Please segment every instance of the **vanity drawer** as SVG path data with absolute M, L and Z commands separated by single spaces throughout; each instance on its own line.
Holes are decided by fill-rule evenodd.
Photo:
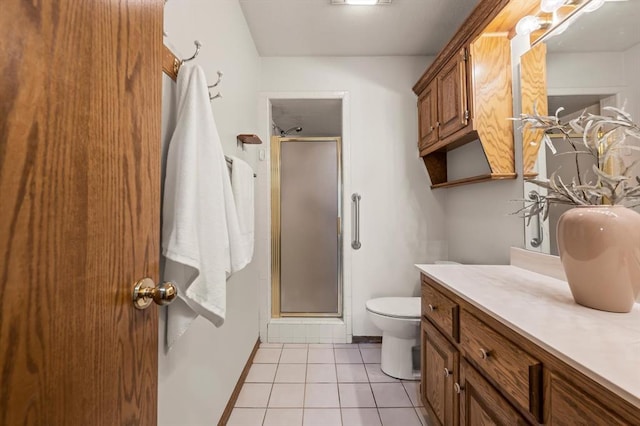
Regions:
M 460 344 L 465 353 L 465 357 L 472 360 L 474 364 L 501 388 L 506 394 L 511 396 L 521 407 L 530 412 L 538 421 L 542 421 L 541 399 L 542 375 L 542 363 L 536 359 L 468 312 L 463 309 L 460 315 Z
M 423 280 L 422 285 L 422 315 L 432 320 L 433 323 L 440 327 L 443 332 L 447 334 L 458 342 L 459 340 L 459 305 L 441 293 L 427 282 Z

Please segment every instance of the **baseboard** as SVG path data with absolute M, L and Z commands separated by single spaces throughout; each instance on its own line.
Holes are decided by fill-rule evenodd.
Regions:
M 353 336 L 352 339 L 352 343 L 381 343 L 382 341 L 382 336 Z
M 219 421 L 217 426 L 225 426 L 230 418 L 231 414 L 241 390 L 243 386 L 252 364 L 257 351 L 260 345 L 260 339 L 259 336 L 241 374 Z

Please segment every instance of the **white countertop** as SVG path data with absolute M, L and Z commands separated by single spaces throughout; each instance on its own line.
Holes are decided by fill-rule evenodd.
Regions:
M 566 282 L 522 269 L 514 266 L 502 265 L 415 265 L 419 270 L 449 290 L 505 325 L 525 336 L 546 350 L 633 404 L 640 407 L 640 304 L 635 304 L 632 312 L 625 314 L 603 312 L 578 305 L 574 302 Z

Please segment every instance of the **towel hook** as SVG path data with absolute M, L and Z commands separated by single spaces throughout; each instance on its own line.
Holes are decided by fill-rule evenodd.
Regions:
M 216 93 L 218 94 L 212 96 L 211 94 L 209 95 L 210 101 L 212 101 L 218 98 L 222 98 L 222 96 L 220 92 Z
M 183 64 L 196 58 L 197 57 L 202 46 L 201 42 L 195 39 L 194 44 L 196 47 L 195 53 L 190 58 L 184 59 L 181 60 L 181 64 Z
M 218 86 L 220 83 L 224 74 L 220 71 L 218 69 L 217 74 L 217 80 L 214 84 L 210 85 L 208 85 L 209 90 L 210 89 Z

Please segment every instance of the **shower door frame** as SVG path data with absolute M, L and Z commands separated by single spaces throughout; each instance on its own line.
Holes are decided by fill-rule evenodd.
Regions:
M 310 317 L 339 318 L 343 317 L 343 219 L 344 215 L 343 200 L 343 178 L 342 137 L 337 136 L 323 137 L 291 137 L 271 136 L 271 257 L 271 318 L 298 318 Z M 333 140 L 336 144 L 337 158 L 337 196 L 338 202 L 337 231 L 337 273 L 338 297 L 337 312 L 324 313 L 312 312 L 281 312 L 280 288 L 281 282 L 281 199 L 281 143 L 328 142 Z

